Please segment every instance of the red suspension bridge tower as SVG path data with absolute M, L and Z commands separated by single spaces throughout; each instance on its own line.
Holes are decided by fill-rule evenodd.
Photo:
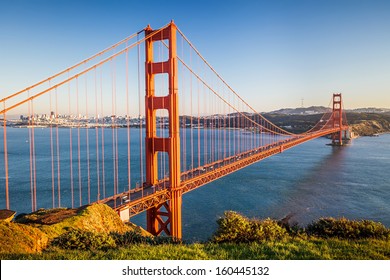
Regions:
M 343 116 L 342 105 L 342 98 L 341 93 L 337 93 L 333 94 L 333 128 L 339 128 L 341 129 L 343 125 L 343 121 L 342 114 Z M 340 146 L 343 145 L 342 129 L 332 135 L 332 144 L 336 146 Z
M 169 159 L 169 180 L 170 200 L 148 210 L 147 213 L 147 230 L 154 235 L 158 235 L 163 232 L 170 236 L 181 238 L 182 234 L 181 225 L 181 215 L 182 193 L 179 189 L 180 183 L 180 146 L 179 123 L 178 89 L 176 43 L 176 25 L 172 22 L 167 26 L 145 41 L 146 59 L 145 71 L 146 73 L 146 97 L 145 101 L 146 123 L 146 137 L 145 142 L 146 164 L 146 185 L 156 185 L 158 180 L 158 175 L 159 166 L 157 158 L 158 154 L 162 152 L 168 153 Z M 163 110 L 168 110 L 169 126 L 169 136 L 165 138 L 156 136 L 156 110 Z M 153 55 L 153 43 L 157 41 L 165 41 L 168 40 L 169 56 L 167 60 L 155 62 Z M 155 75 L 168 74 L 168 95 L 164 96 L 156 96 L 154 87 L 155 81 Z M 148 26 L 145 31 L 145 37 L 155 31 Z

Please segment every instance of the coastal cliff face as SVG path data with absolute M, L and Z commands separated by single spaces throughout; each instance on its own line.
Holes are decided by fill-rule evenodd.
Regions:
M 390 132 L 390 122 L 386 120 L 382 119 L 378 120 L 362 120 L 359 122 L 350 125 L 352 129 L 352 130 L 356 136 L 371 136 L 377 134 Z

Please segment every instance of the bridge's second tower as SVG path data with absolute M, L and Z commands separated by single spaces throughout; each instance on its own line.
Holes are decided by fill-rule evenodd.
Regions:
M 180 183 L 180 145 L 178 99 L 178 89 L 177 70 L 178 66 L 176 50 L 176 26 L 172 21 L 168 26 L 159 30 L 153 30 L 148 26 L 145 30 L 145 36 L 150 36 L 145 43 L 146 55 L 145 53 L 146 91 L 145 103 L 146 115 L 146 135 L 145 142 L 146 164 L 146 185 L 152 186 L 157 184 L 159 167 L 157 158 L 159 152 L 164 152 L 169 154 L 169 191 L 170 200 L 147 211 L 147 230 L 154 235 L 158 235 L 164 232 L 169 236 L 181 238 L 181 215 L 182 193 L 179 189 Z M 156 130 L 156 110 L 168 110 L 169 124 L 169 137 L 157 137 Z M 168 41 L 169 55 L 168 59 L 164 61 L 155 62 L 153 55 L 153 43 L 157 41 Z M 155 76 L 160 74 L 168 74 L 168 95 L 164 96 L 155 96 Z
M 333 95 L 333 128 L 340 128 L 340 131 L 337 132 L 332 135 L 332 144 L 338 146 L 339 146 L 343 145 L 343 141 L 342 132 L 341 128 L 343 127 L 343 123 L 342 114 L 343 116 L 342 107 L 342 97 L 341 93 L 336 93 L 334 94 Z

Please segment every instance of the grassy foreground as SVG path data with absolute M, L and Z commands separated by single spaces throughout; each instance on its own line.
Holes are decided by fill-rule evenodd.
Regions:
M 373 259 L 382 260 L 390 259 L 390 230 L 381 224 L 369 220 L 355 221 L 346 219 L 322 218 L 302 228 L 297 225 L 290 225 L 285 221 L 278 221 L 270 219 L 251 219 L 229 210 L 217 221 L 218 229 L 208 242 L 187 244 L 181 240 L 164 237 L 155 237 L 132 225 L 122 223 L 116 213 L 106 205 L 93 205 L 75 210 L 63 209 L 39 211 L 18 218 L 13 222 L 0 222 L 0 259 L 36 259 L 106 260 L 136 259 L 153 260 L 233 260 L 237 259 L 298 260 L 302 259 L 347 260 Z
M 218 244 L 212 243 L 198 244 L 200 243 L 186 245 L 180 244 L 168 244 L 158 245 L 136 244 L 126 248 L 120 248 L 104 250 L 62 250 L 46 251 L 41 253 L 29 254 L 0 254 L 1 259 L 51 260 L 69 259 L 74 260 L 126 260 L 130 259 L 137 260 L 178 260 L 249 260 L 253 259 L 282 260 L 320 259 L 329 260 L 346 260 L 367 259 L 386 260 L 390 259 L 390 241 L 370 239 L 355 241 L 347 240 L 312 238 L 308 240 L 293 240 L 244 243 L 238 244 L 228 243 Z

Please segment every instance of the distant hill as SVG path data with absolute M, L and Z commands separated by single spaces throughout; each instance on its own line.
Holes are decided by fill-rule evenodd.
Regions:
M 293 115 L 309 115 L 322 114 L 330 110 L 331 110 L 331 108 L 322 106 L 311 106 L 311 107 L 289 108 L 285 108 L 269 112 L 267 113 L 270 114 Z M 389 113 L 390 109 L 385 108 L 381 108 L 367 107 L 368 108 L 346 109 L 345 110 L 346 112 L 351 113 Z
M 347 112 L 347 119 L 349 124 L 356 135 L 363 136 L 368 136 L 380 133 L 390 133 L 390 111 L 387 112 L 378 113 L 366 112 Z
M 305 107 L 297 108 L 288 108 L 280 109 L 275 111 L 269 112 L 269 114 L 273 114 L 292 115 L 307 115 L 322 114 L 330 110 L 331 109 L 323 106 L 310 106 L 312 107 L 308 107 L 304 108 Z
M 377 113 L 351 112 L 347 111 L 346 114 L 348 123 L 351 127 L 356 136 L 367 136 L 382 133 L 390 133 L 390 112 Z M 276 125 L 294 133 L 302 133 L 313 127 L 322 117 L 323 113 L 311 114 L 289 114 L 267 113 L 263 116 Z
M 379 108 L 367 107 L 369 108 L 365 108 L 351 109 L 345 110 L 346 112 L 363 113 L 386 113 L 390 112 L 390 109 L 383 108 Z

